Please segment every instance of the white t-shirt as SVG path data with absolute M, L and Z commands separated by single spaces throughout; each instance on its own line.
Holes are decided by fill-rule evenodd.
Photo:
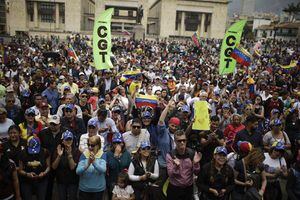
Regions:
M 284 157 L 283 157 L 276 159 L 272 159 L 269 154 L 270 153 L 264 153 L 265 157 L 265 159 L 263 163 L 263 164 L 269 166 L 266 168 L 266 172 L 271 173 L 271 174 L 275 173 L 276 169 L 278 169 L 282 167 L 286 167 L 287 165 Z
M 134 192 L 134 191 L 131 185 L 127 185 L 125 188 L 121 188 L 117 185 L 115 185 L 113 190 L 112 193 L 117 195 L 118 198 L 124 198 L 129 199 L 131 194 L 135 193 Z
M 13 120 L 12 120 L 8 118 L 6 118 L 4 123 L 0 123 L 0 128 L 1 126 L 0 131 L 0 138 L 3 138 L 8 137 L 8 130 L 11 125 L 15 125 L 14 124 Z

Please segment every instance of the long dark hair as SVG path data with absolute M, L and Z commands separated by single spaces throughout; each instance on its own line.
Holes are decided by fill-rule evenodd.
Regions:
M 229 166 L 225 163 L 220 171 L 220 173 L 222 176 L 222 183 L 223 185 L 227 185 L 229 174 L 230 176 L 230 170 Z M 209 178 L 209 182 L 212 184 L 214 184 L 215 180 L 215 175 L 219 174 L 218 173 L 218 172 L 215 167 L 215 161 L 216 163 L 215 159 L 212 159 L 211 164 L 210 162 Z

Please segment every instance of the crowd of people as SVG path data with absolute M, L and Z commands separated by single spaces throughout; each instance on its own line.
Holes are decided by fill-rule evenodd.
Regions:
M 78 35 L 69 36 L 65 42 L 53 37 L 45 39 L 37 37 L 15 38 L 9 43 L 3 45 L 3 51 L 0 60 L 0 200 L 31 200 L 35 195 L 38 200 L 52 199 L 69 200 L 99 200 L 103 199 L 116 200 L 190 200 L 194 199 L 213 200 L 272 199 L 281 200 L 286 194 L 290 200 L 300 199 L 300 48 L 298 41 L 265 40 L 261 41 L 261 53 L 253 58 L 251 66 L 245 67 L 238 65 L 234 74 L 219 75 L 218 70 L 221 40 L 211 39 L 203 39 L 199 48 L 190 41 L 152 40 L 136 41 L 129 39 L 113 39 L 112 69 L 98 70 L 93 66 L 93 57 L 89 38 Z M 194 116 L 194 105 L 195 101 L 207 101 L 210 119 L 210 130 L 193 130 Z M 148 96 L 154 95 L 157 99 L 157 106 L 137 106 L 134 99 L 141 94 Z M 281 67 L 282 63 L 297 60 L 297 66 L 287 69 Z M 242 45 L 249 50 L 255 45 L 255 41 L 243 40 Z M 72 45 L 77 55 L 70 55 L 68 45 Z M 131 72 L 137 72 L 129 78 L 122 75 Z

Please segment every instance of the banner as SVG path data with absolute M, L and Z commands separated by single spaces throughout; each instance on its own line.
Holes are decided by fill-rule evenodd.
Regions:
M 195 120 L 192 127 L 193 130 L 210 130 L 210 119 L 208 109 L 208 102 L 204 101 L 195 101 L 194 106 Z
M 113 66 L 110 59 L 111 53 L 111 19 L 113 11 L 113 7 L 102 12 L 99 17 L 95 20 L 93 34 L 93 49 L 94 61 L 96 69 L 100 70 L 105 69 L 109 69 L 113 67 Z
M 236 45 L 240 43 L 241 36 L 243 31 L 243 29 L 246 23 L 246 20 L 240 20 L 232 25 L 226 32 L 222 44 L 220 56 L 219 69 L 219 73 L 220 75 L 232 73 L 234 72 L 236 64 L 236 61 L 230 56 L 232 52 Z

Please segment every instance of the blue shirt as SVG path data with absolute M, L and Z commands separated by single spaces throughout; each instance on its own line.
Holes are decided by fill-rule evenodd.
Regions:
M 106 183 L 105 179 L 106 171 L 106 161 L 102 158 L 104 157 L 96 157 L 93 163 L 89 165 L 89 166 L 85 171 L 85 169 L 88 164 L 88 162 L 89 158 L 82 154 L 80 158 L 80 160 L 76 169 L 76 173 L 80 176 L 79 183 L 79 189 L 84 192 L 101 192 L 105 190 L 106 188 Z
M 166 155 L 174 149 L 173 144 L 174 142 L 172 138 L 171 134 L 169 130 L 166 126 L 165 124 L 161 125 L 158 125 L 157 140 L 157 147 L 160 152 L 158 156 L 158 162 L 160 167 L 166 167 Z
M 59 105 L 58 106 L 59 102 L 59 94 L 57 89 L 51 90 L 53 89 L 48 88 L 46 89 L 42 92 L 42 96 L 45 96 L 47 98 L 47 102 L 51 105 L 52 109 L 51 107 L 51 114 L 56 113 L 57 110 Z

